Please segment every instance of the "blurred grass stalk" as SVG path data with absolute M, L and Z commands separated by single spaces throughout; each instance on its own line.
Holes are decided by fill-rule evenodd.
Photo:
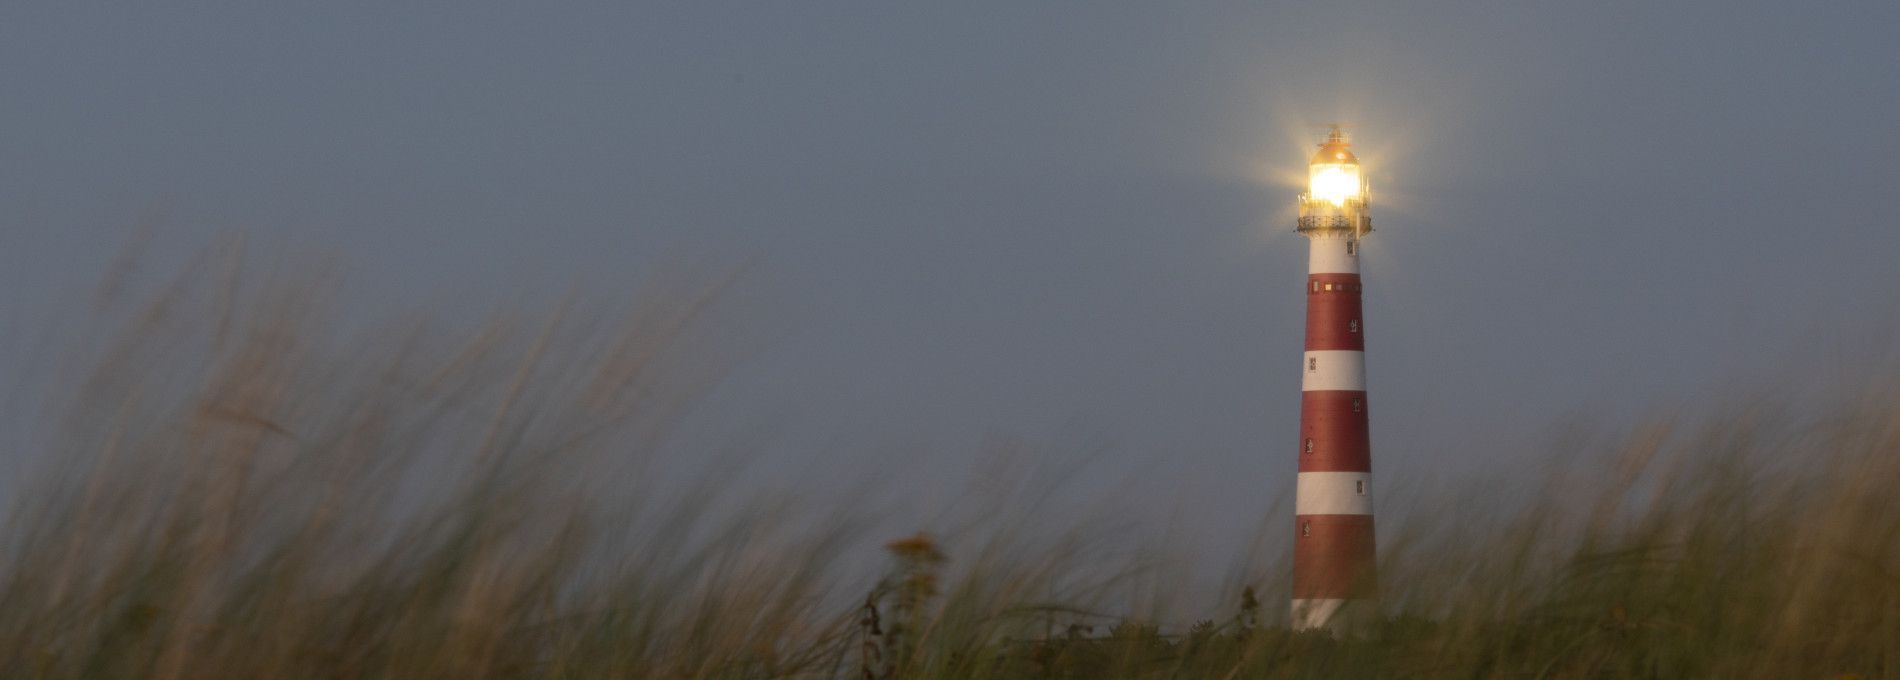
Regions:
M 923 534 L 890 545 L 892 572 L 879 584 L 857 577 L 870 507 L 816 508 L 812 499 L 772 500 L 726 485 L 719 465 L 683 486 L 654 470 L 677 451 L 671 433 L 732 364 L 716 302 L 738 275 L 658 277 L 624 313 L 607 317 L 574 300 L 541 320 L 499 319 L 470 328 L 428 320 L 347 337 L 335 331 L 320 273 L 247 277 L 241 250 L 213 254 L 130 310 L 65 400 L 49 469 L 7 519 L 0 565 L 0 657 L 13 677 L 898 677 L 1765 677 L 1900 676 L 1900 402 L 1891 391 L 1866 390 L 1819 417 L 1753 404 L 1698 421 L 1662 417 L 1627 436 L 1575 443 L 1571 471 L 1551 473 L 1539 498 L 1522 506 L 1459 495 L 1418 501 L 1382 538 L 1383 625 L 1370 637 L 1341 640 L 1284 631 L 1285 564 L 1250 570 L 1228 607 L 1186 630 L 1163 630 L 1130 607 L 1165 591 L 1170 576 L 1152 556 L 1115 551 L 1128 540 L 1075 527 L 1029 526 L 1030 514 L 995 524 L 970 545 L 944 545 Z

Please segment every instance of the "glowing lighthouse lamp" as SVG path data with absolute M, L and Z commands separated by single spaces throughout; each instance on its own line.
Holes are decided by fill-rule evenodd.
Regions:
M 1361 239 L 1372 230 L 1368 207 L 1369 189 L 1348 141 L 1336 126 L 1309 162 L 1309 191 L 1299 197 L 1298 231 L 1310 241 L 1305 346 L 1302 368 L 1301 439 L 1299 443 L 1291 620 L 1294 629 L 1324 629 L 1339 635 L 1355 629 L 1374 618 L 1376 586 L 1370 456 L 1359 255 Z
M 1315 157 L 1313 164 L 1309 168 L 1309 191 L 1313 198 L 1331 203 L 1337 207 L 1344 207 L 1348 200 L 1364 201 L 1365 188 L 1355 157 L 1345 148 L 1346 144 L 1336 130 L 1333 134 L 1338 143 L 1338 148 Z

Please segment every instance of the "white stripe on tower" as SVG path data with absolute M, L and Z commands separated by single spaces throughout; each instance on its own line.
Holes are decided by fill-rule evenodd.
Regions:
M 1366 387 L 1363 351 L 1351 350 L 1311 350 L 1304 353 L 1305 365 L 1302 380 L 1302 391 L 1364 391 Z
M 1357 253 L 1358 245 L 1354 239 L 1338 237 L 1331 235 L 1311 237 L 1309 249 L 1309 274 L 1359 274 L 1359 267 Z
M 1347 605 L 1357 601 L 1343 598 L 1297 598 L 1292 599 L 1291 610 L 1293 625 L 1296 630 L 1307 630 L 1327 627 L 1329 623 L 1343 621 L 1348 619 Z
M 1296 495 L 1296 515 L 1372 515 L 1370 472 L 1300 472 L 1298 476 Z

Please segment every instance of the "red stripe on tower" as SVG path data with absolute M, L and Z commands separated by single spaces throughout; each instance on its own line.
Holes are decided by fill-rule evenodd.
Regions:
M 1295 629 L 1324 629 L 1340 635 L 1362 625 L 1373 617 L 1376 593 L 1375 547 L 1371 492 L 1371 467 L 1364 365 L 1364 329 L 1359 258 L 1360 240 L 1371 231 L 1366 184 L 1344 135 L 1335 126 L 1309 165 L 1309 192 L 1300 196 L 1299 232 L 1308 238 L 1310 248 L 1298 474 L 1292 597 L 1292 624 Z

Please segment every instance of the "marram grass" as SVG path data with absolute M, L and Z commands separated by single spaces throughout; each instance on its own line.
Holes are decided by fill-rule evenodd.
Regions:
M 683 483 L 661 472 L 680 451 L 674 431 L 724 368 L 716 287 L 657 282 L 636 303 L 611 315 L 578 300 L 538 317 L 473 325 L 423 322 L 344 336 L 306 278 L 257 282 L 205 265 L 132 308 L 65 391 L 47 398 L 56 419 L 27 458 L 47 463 L 0 529 L 0 668 L 16 678 L 1356 678 L 1771 678 L 1900 677 L 1900 400 L 1889 390 L 1853 394 L 1823 418 L 1758 403 L 1699 418 L 1664 419 L 1574 446 L 1580 473 L 1548 472 L 1531 502 L 1422 501 L 1381 534 L 1381 624 L 1348 640 L 1284 630 L 1284 568 L 1248 574 L 1249 586 L 1190 625 L 1162 626 L 1115 608 L 1171 576 L 1102 559 L 1089 532 L 1022 519 L 959 542 L 921 533 L 877 545 L 850 499 L 747 497 L 714 466 Z

